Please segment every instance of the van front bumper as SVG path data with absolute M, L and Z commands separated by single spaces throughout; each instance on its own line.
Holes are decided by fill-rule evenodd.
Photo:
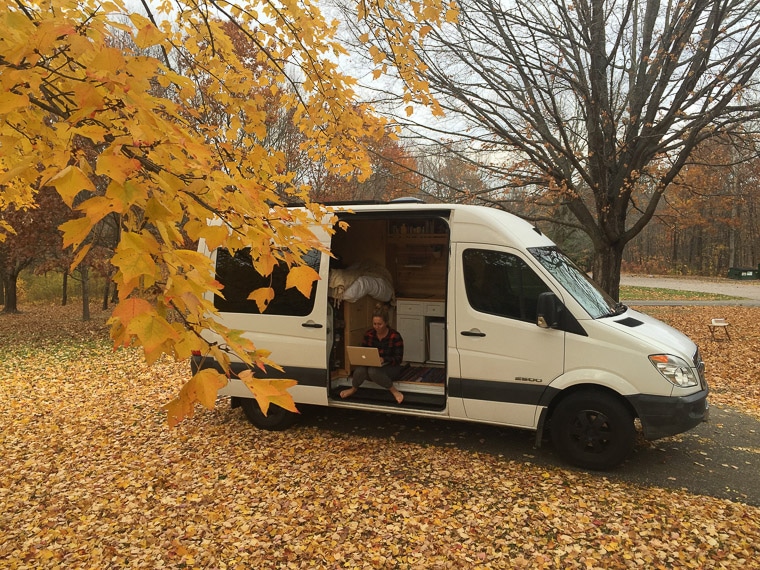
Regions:
M 646 440 L 653 440 L 678 434 L 687 431 L 708 420 L 709 414 L 709 404 L 707 400 L 708 390 L 706 389 L 687 396 L 677 397 L 642 395 L 627 396 L 629 401 L 635 409 L 641 422 Z

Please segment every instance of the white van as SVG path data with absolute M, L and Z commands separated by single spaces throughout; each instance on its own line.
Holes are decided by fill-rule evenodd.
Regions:
M 286 369 L 267 376 L 298 379 L 290 392 L 297 403 L 479 422 L 537 430 L 537 445 L 548 428 L 556 450 L 566 461 L 585 468 L 608 469 L 622 462 L 634 448 L 637 418 L 646 439 L 655 439 L 689 430 L 707 418 L 708 408 L 704 366 L 696 345 L 679 331 L 615 302 L 601 290 L 534 226 L 504 211 L 478 206 L 411 203 L 338 206 L 338 218 L 348 223 L 348 230 L 336 229 L 334 236 L 321 235 L 335 258 L 315 251 L 308 263 L 320 274 L 308 299 L 294 289 L 284 289 L 287 267 L 276 268 L 273 278 L 276 296 L 263 315 L 247 294 L 265 283 L 252 267 L 249 252 L 208 251 L 202 242 L 199 248 L 214 259 L 225 297 L 213 298 L 226 326 L 246 331 L 258 347 L 271 350 L 271 358 Z M 404 366 L 395 384 L 405 397 L 400 405 L 386 389 L 366 382 L 352 398 L 343 400 L 338 393 L 350 384 L 351 366 L 347 361 L 346 346 L 360 344 L 378 299 L 392 305 L 391 324 L 404 338 Z M 273 405 L 265 418 L 244 382 L 234 379 L 220 393 L 232 396 L 232 406 L 242 406 L 248 419 L 260 428 L 283 429 L 292 423 L 296 415 Z M 195 357 L 192 369 L 219 366 L 211 360 Z

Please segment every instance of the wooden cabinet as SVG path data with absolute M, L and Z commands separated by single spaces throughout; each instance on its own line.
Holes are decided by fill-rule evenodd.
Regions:
M 429 361 L 429 324 L 432 319 L 439 320 L 445 316 L 445 301 L 437 301 L 406 299 L 399 299 L 397 303 L 397 328 L 404 341 L 404 360 L 408 362 L 423 363 Z M 436 353 L 440 354 L 441 350 L 437 347 Z
M 430 219 L 421 221 L 391 222 L 388 229 L 387 246 L 387 265 L 393 276 L 397 297 L 417 298 L 430 296 L 443 298 L 445 294 L 446 276 L 448 257 L 448 236 L 445 224 L 441 220 Z

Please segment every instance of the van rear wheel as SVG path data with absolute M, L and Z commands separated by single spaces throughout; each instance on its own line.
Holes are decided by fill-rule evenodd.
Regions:
M 270 404 L 266 416 L 262 411 L 257 401 L 252 398 L 241 398 L 241 406 L 248 421 L 259 428 L 274 431 L 280 431 L 288 428 L 298 419 L 296 414 L 274 404 Z
M 622 463 L 633 451 L 636 433 L 632 413 L 619 399 L 610 394 L 592 391 L 583 391 L 571 395 L 560 402 L 551 419 L 551 433 L 553 444 L 561 458 L 569 463 L 586 469 L 601 470 L 610 469 Z

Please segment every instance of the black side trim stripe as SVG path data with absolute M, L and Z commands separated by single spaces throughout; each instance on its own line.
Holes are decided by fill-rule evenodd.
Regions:
M 326 388 L 328 374 L 326 369 L 322 369 L 299 367 L 287 367 L 283 372 L 272 368 L 268 369 L 265 377 L 271 379 L 296 379 L 301 386 L 313 386 Z M 194 356 L 191 362 L 191 369 L 194 374 L 200 369 L 212 368 L 222 373 L 222 369 L 215 359 L 211 358 L 205 358 Z M 248 368 L 245 364 L 237 362 L 232 362 L 231 367 L 233 374 L 237 375 Z M 261 373 L 256 374 L 258 377 Z
M 541 384 L 478 380 L 452 377 L 449 381 L 449 395 L 452 397 L 508 403 L 539 405 L 547 400 L 546 395 L 547 391 L 556 392 L 556 390 L 547 389 L 545 385 Z

